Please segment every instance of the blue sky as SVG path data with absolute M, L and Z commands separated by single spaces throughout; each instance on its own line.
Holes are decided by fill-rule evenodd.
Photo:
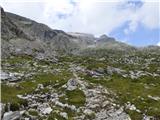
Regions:
M 113 36 L 118 40 L 122 40 L 120 41 L 126 42 L 131 45 L 138 46 L 156 45 L 157 45 L 158 42 L 159 44 L 160 38 L 160 30 L 159 28 L 153 29 L 149 29 L 144 26 L 140 24 L 134 32 L 131 32 L 127 34 L 124 33 L 124 29 L 129 25 L 126 22 L 125 24 L 118 28 L 114 30 L 108 35 Z
M 42 23 L 46 24 L 54 29 L 59 29 L 63 30 L 67 32 L 78 32 L 94 34 L 95 36 L 99 36 L 103 34 L 110 35 L 108 36 L 114 37 L 118 40 L 136 46 L 160 45 L 160 7 L 159 9 L 160 3 L 158 0 L 34 0 L 34 2 L 30 0 L 1 0 L 0 5 L 7 11 L 24 16 Z

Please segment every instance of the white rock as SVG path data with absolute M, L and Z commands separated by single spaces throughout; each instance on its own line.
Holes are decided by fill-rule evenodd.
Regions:
M 67 85 L 67 90 L 71 90 L 71 91 L 76 89 L 78 84 L 77 80 L 73 79 L 72 79 L 68 80 L 68 81 L 66 85 Z
M 155 119 L 151 116 L 144 115 L 143 120 L 152 120 Z
M 24 118 L 24 120 L 31 120 L 28 118 Z
M 70 109 L 74 111 L 76 110 L 76 107 L 73 105 L 72 105 L 68 107 L 70 108 Z
M 19 111 L 16 111 L 14 112 L 11 111 L 9 112 L 4 113 L 4 115 L 3 120 L 15 120 L 20 118 L 21 116 Z
M 156 97 L 149 95 L 148 94 L 148 98 L 152 99 L 156 101 L 159 101 L 160 99 L 160 97 L 156 96 Z
M 1 71 L 0 74 L 1 80 L 4 80 L 10 78 L 9 74 L 5 72 Z
M 85 109 L 84 112 L 84 114 L 90 115 L 94 113 L 93 111 L 89 109 Z
M 65 84 L 61 87 L 63 88 L 67 88 L 67 85 Z
M 39 89 L 43 89 L 44 88 L 43 84 L 38 84 L 37 87 Z
M 126 106 L 127 109 L 132 110 L 137 110 L 137 109 L 135 105 L 130 103 L 129 101 Z
M 56 101 L 55 104 L 56 105 L 63 107 L 64 107 L 64 104 L 58 101 Z
M 68 119 L 68 114 L 64 112 L 61 112 L 60 114 L 63 118 Z
M 46 107 L 48 108 L 44 108 L 42 112 L 42 113 L 46 115 L 46 114 L 50 114 L 52 112 L 52 108 L 50 107 Z

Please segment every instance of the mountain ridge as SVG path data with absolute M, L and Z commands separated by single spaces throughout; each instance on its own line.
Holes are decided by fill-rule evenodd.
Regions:
M 10 54 L 11 53 L 17 54 L 17 53 L 33 55 L 38 56 L 42 55 L 46 57 L 47 54 L 48 58 L 53 58 L 59 54 L 59 53 L 64 54 L 78 54 L 82 53 L 88 49 L 92 49 L 96 50 L 99 49 L 103 49 L 119 51 L 134 51 L 138 50 L 143 51 L 143 50 L 148 51 L 154 51 L 160 48 L 160 47 L 156 46 L 151 48 L 151 47 L 140 48 L 140 49 L 122 42 L 115 40 L 115 38 L 110 37 L 106 35 L 103 35 L 99 37 L 98 38 L 91 34 L 74 32 L 70 33 L 67 33 L 61 30 L 59 30 L 53 29 L 46 25 L 35 21 L 12 13 L 6 12 L 1 8 L 2 21 L 1 19 L 2 26 L 2 41 L 3 45 L 2 50 L 2 56 L 6 56 Z M 8 45 L 10 45 L 10 49 L 7 48 Z M 17 51 L 18 48 L 18 53 Z

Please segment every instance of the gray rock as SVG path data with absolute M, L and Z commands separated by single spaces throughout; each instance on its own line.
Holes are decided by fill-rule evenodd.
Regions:
M 149 96 L 147 97 L 156 101 L 160 101 L 160 97 L 156 96 L 147 95 Z
M 22 114 L 25 112 L 23 111 L 17 111 L 13 112 L 12 111 L 4 113 L 3 119 L 1 120 L 13 120 L 20 119 Z
M 68 81 L 66 85 L 67 85 L 67 90 L 74 90 L 78 87 L 78 83 L 76 79 L 72 79 L 68 80 Z
M 5 72 L 1 71 L 0 74 L 1 74 L 0 77 L 1 75 L 1 80 L 5 80 L 10 78 L 9 74 Z
M 104 69 L 103 68 L 99 68 L 95 71 L 101 74 L 104 74 Z
M 86 72 L 89 76 L 96 77 L 104 75 L 100 73 L 95 71 L 90 70 L 86 70 Z
M 60 116 L 61 116 L 66 119 L 68 119 L 68 114 L 65 112 L 60 112 Z
M 2 117 L 5 112 L 5 105 L 6 104 L 0 103 L 0 115 L 1 119 Z
M 107 72 L 110 76 L 111 75 L 115 73 L 121 75 L 125 74 L 126 72 L 126 71 L 121 69 L 109 66 L 107 68 Z
M 1 71 L 1 79 L 2 81 L 6 81 L 7 80 L 11 82 L 15 82 L 21 79 L 22 76 L 23 78 L 24 74 L 13 72 L 15 73 L 9 72 L 8 73 L 6 72 Z
M 89 115 L 95 114 L 93 113 L 95 112 L 89 109 L 85 109 L 84 112 L 84 114 Z

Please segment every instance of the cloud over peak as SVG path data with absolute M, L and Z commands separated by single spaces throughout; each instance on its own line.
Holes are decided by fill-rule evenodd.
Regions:
M 67 32 L 77 32 L 90 33 L 98 36 L 102 34 L 108 34 L 124 25 L 123 31 L 125 35 L 133 33 L 137 30 L 139 25 L 140 25 L 150 30 L 155 29 L 160 29 L 160 24 L 159 19 L 160 21 L 159 10 L 160 2 L 157 0 L 134 0 L 136 1 L 130 0 L 88 0 L 37 0 L 33 2 L 26 2 L 26 0 L 17 0 L 14 2 L 10 0 L 5 0 L 5 2 L 1 2 L 2 6 L 8 11 L 13 12 L 17 14 L 25 16 L 35 20 L 46 24 L 55 29 L 59 29 L 63 30 Z

